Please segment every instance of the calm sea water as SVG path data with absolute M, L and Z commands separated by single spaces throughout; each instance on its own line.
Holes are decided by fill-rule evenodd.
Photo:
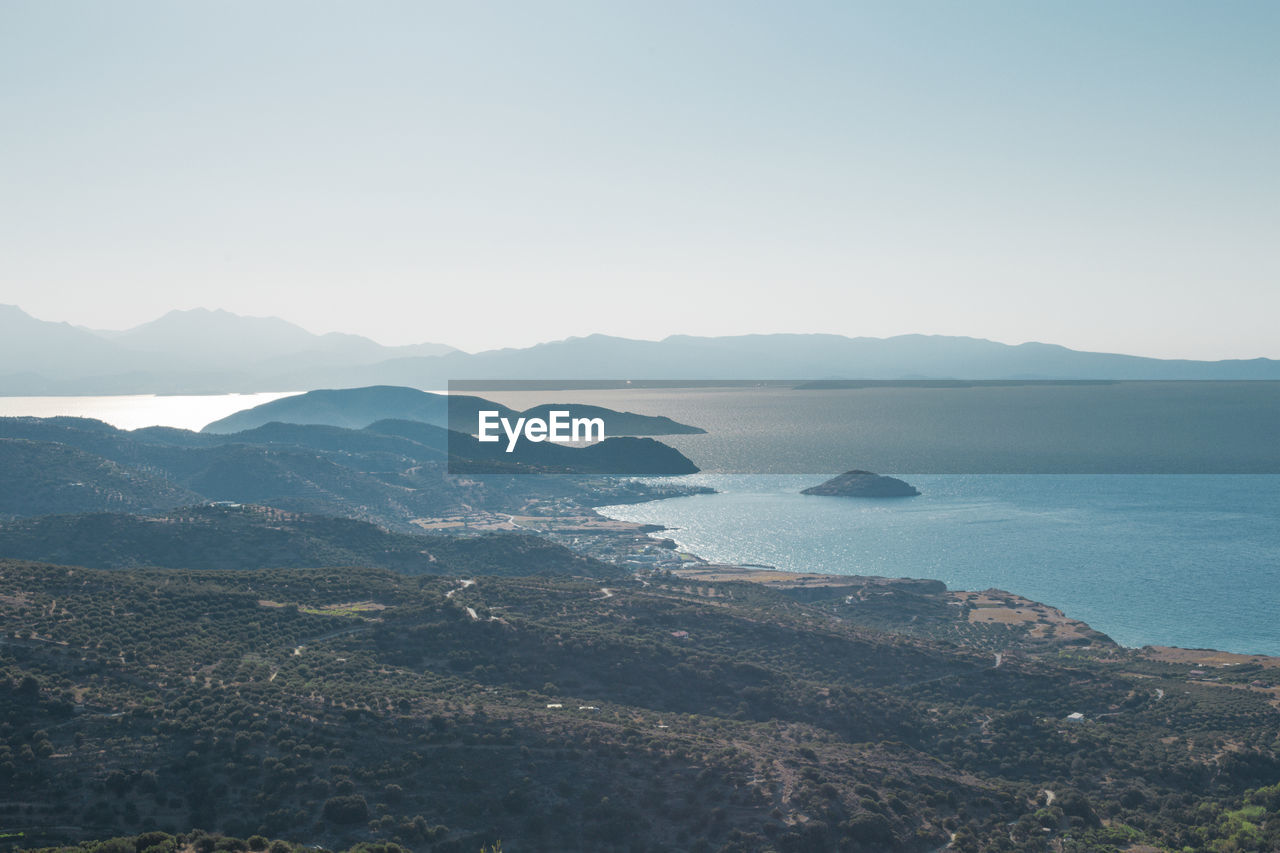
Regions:
M 1280 475 L 914 475 L 909 480 L 924 493 L 920 498 L 878 500 L 803 496 L 797 492 L 823 478 L 789 475 L 697 475 L 681 479 L 711 485 L 721 493 L 600 509 L 608 517 L 668 526 L 672 539 L 710 561 L 769 564 L 785 570 L 941 579 L 954 589 L 1003 588 L 1055 606 L 1129 646 L 1165 644 L 1280 656 Z
M 0 417 L 15 416 L 47 417 L 66 416 L 94 418 L 126 430 L 152 426 L 162 426 L 198 430 L 207 424 L 239 411 L 301 392 L 264 392 L 245 394 L 200 395 L 134 395 L 39 397 L 0 397 Z

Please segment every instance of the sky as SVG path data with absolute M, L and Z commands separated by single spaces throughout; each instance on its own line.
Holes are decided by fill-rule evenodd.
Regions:
M 177 308 L 205 307 L 288 319 L 315 332 L 350 331 L 393 345 L 436 340 L 472 351 L 598 333 L 653 339 L 673 334 L 824 332 L 849 335 L 952 334 L 1164 357 L 1280 357 L 1280 3 L 1147 0 L 856 2 L 713 0 L 434 2 L 0 0 L 0 298 L 40 318 L 103 328 L 127 328 Z

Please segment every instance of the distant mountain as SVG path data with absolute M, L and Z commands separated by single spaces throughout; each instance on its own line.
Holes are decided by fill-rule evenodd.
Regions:
M 1084 352 L 1044 343 L 1010 345 L 968 337 L 905 335 L 885 339 L 831 335 L 770 334 L 727 337 L 672 336 L 658 342 L 595 335 L 542 344 L 525 349 L 501 349 L 473 354 L 453 353 L 432 360 L 409 359 L 341 371 L 337 385 L 344 386 L 380 382 L 439 388 L 443 380 L 491 379 L 890 379 L 1280 379 L 1280 361 L 1271 359 L 1208 361 L 1166 360 L 1126 355 Z
M 13 305 L 0 305 L 0 392 L 20 394 L 40 394 L 50 379 L 59 379 L 76 375 L 91 376 L 105 372 L 124 372 L 140 368 L 145 364 L 145 358 L 132 356 L 121 347 L 91 332 L 63 323 L 46 322 L 34 318 Z
M 429 358 L 456 351 L 447 345 L 427 343 L 413 346 L 387 347 L 361 336 L 333 333 L 318 336 L 281 319 L 244 317 L 219 310 L 172 311 L 156 320 L 125 331 L 94 330 L 35 319 L 15 306 L 0 306 L 0 394 L 35 395 L 60 394 L 179 393 L 216 393 L 267 387 L 289 390 L 313 386 L 308 383 L 284 386 L 280 382 L 301 382 L 306 375 L 323 376 L 327 370 L 356 368 L 390 360 Z
M 311 391 L 305 394 L 284 398 L 237 412 L 207 425 L 201 431 L 207 433 L 230 433 L 258 427 L 271 422 L 326 425 L 358 430 L 376 421 L 388 419 L 419 421 L 444 427 L 448 422 L 447 396 L 404 387 L 373 386 L 364 388 Z
M 439 356 L 456 350 L 442 344 L 425 344 L 413 347 L 385 347 L 361 336 L 336 333 L 316 335 L 278 318 L 244 317 L 221 310 L 193 309 L 185 311 L 172 311 L 158 319 L 126 331 L 107 335 L 114 343 L 130 350 L 181 358 L 202 369 L 220 366 L 243 368 L 256 367 L 258 371 L 276 373 L 325 366 L 370 364 L 394 358 Z
M 749 379 L 813 380 L 1152 379 L 1280 380 L 1280 359 L 1203 361 L 1158 359 L 1129 355 L 1078 351 L 1046 343 L 1005 344 L 976 338 L 933 335 L 905 335 L 883 339 L 822 334 L 777 334 L 722 337 L 672 336 L 656 342 L 592 334 L 518 349 L 501 349 L 469 354 L 438 344 L 388 348 L 360 336 L 333 333 L 317 336 L 281 319 L 241 317 L 224 311 L 174 311 L 154 321 L 123 332 L 102 332 L 36 320 L 13 306 L 0 306 L 0 394 L 223 393 L 237 391 L 283 391 L 388 385 L 440 391 L 450 380 Z
M 648 436 L 704 433 L 702 428 L 679 423 L 663 416 L 650 416 L 569 402 L 540 405 L 521 412 L 476 396 L 435 394 L 406 387 L 374 386 L 354 389 L 319 390 L 280 399 L 238 412 L 205 426 L 202 433 L 231 433 L 255 428 L 273 422 L 328 425 L 358 430 L 378 421 L 389 420 L 418 421 L 470 434 L 476 431 L 478 411 L 495 410 L 503 418 L 547 418 L 552 409 L 571 410 L 574 417 L 601 418 L 605 423 L 605 436 Z

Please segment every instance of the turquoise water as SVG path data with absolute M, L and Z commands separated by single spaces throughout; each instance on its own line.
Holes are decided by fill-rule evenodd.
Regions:
M 668 534 L 688 550 L 712 561 L 770 564 L 785 570 L 941 579 L 954 589 L 1003 588 L 1058 607 L 1126 645 L 1161 644 L 1280 655 L 1280 475 L 916 475 L 908 479 L 924 493 L 920 498 L 878 500 L 803 496 L 798 491 L 825 478 L 808 475 L 696 475 L 680 479 L 712 486 L 721 493 L 600 509 L 608 517 L 673 527 Z

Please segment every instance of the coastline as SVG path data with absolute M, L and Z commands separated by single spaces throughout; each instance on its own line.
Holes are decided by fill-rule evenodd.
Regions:
M 669 533 L 691 552 L 714 562 L 770 564 L 786 571 L 935 578 L 958 590 L 1004 589 L 1056 605 L 1128 647 L 1162 645 L 1280 656 L 1280 633 L 1274 620 L 1280 539 L 1273 519 L 1280 510 L 1280 483 L 1273 478 L 1076 475 L 1054 476 L 930 476 L 912 480 L 926 495 L 909 501 L 851 500 L 798 495 L 806 477 L 754 476 L 693 477 L 721 492 L 713 498 L 598 508 L 611 517 L 675 527 Z
M 1134 671 L 1135 666 L 1161 668 L 1194 684 L 1267 693 L 1274 708 L 1280 709 L 1280 656 L 1161 645 L 1126 646 L 1058 608 L 1002 589 L 954 590 L 938 579 L 794 572 L 767 565 L 712 562 L 686 549 L 665 535 L 669 527 L 610 518 L 593 507 L 568 529 L 579 535 L 601 534 L 634 543 L 640 538 L 680 559 L 654 568 L 623 560 L 641 579 L 661 572 L 708 589 L 723 583 L 752 583 L 777 592 L 802 603 L 826 605 L 838 613 L 843 608 L 875 627 L 984 649 L 997 655 L 998 666 L 1010 655 L 1085 655 L 1094 660 L 1116 664 L 1127 674 L 1157 677 L 1151 673 Z M 558 520 L 547 518 L 524 528 L 547 536 Z M 1241 679 L 1236 676 L 1257 669 L 1268 671 L 1266 679 Z M 580 551 L 580 542 L 566 545 Z

